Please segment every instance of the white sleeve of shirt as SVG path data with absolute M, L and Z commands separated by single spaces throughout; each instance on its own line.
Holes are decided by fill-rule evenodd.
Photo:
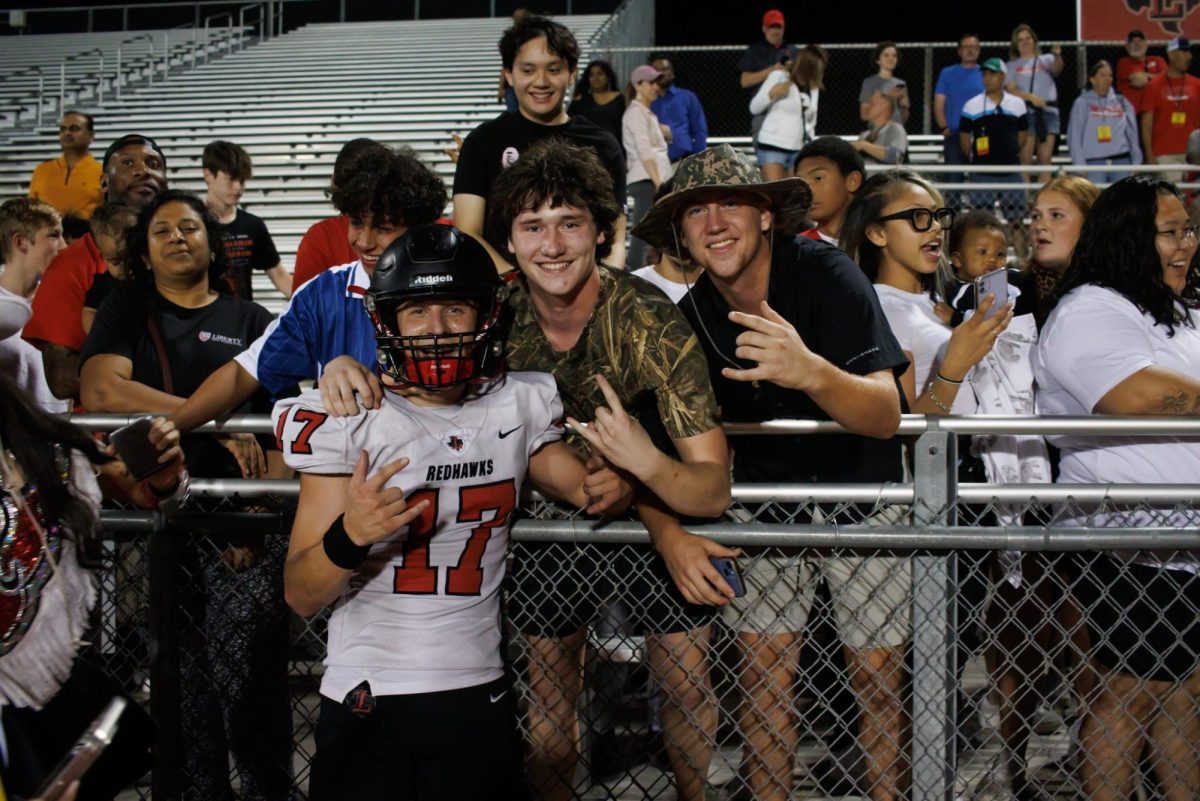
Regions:
M 526 399 L 531 435 L 528 439 L 528 455 L 532 456 L 535 452 L 548 443 L 560 440 L 563 435 L 563 406 L 553 376 L 543 373 L 524 373 L 529 379 L 529 391 Z
M 1154 364 L 1153 344 L 1148 334 L 1149 320 L 1132 303 L 1109 290 L 1083 287 L 1084 296 L 1064 299 L 1065 306 L 1042 332 L 1038 350 L 1042 365 L 1088 413 L 1094 412 L 1096 404 L 1114 387 L 1138 371 Z
M 358 456 L 357 450 L 351 447 L 351 424 L 361 421 L 366 412 L 350 418 L 330 416 L 323 407 L 318 390 L 309 390 L 296 397 L 282 399 L 275 404 L 272 415 L 274 429 L 280 449 L 288 466 L 302 472 L 337 474 L 348 474 L 353 472 Z

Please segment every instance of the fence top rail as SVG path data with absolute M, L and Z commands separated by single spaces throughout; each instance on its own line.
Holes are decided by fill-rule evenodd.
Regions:
M 957 486 L 956 500 L 963 503 L 987 504 L 995 501 L 1003 503 L 1025 503 L 1035 499 L 1038 504 L 1068 503 L 1096 505 L 1105 504 L 1122 505 L 1200 503 L 1200 485 L 1192 484 L 1008 484 L 1002 485 L 965 483 Z M 914 486 L 909 484 L 771 484 L 739 483 L 732 486 L 733 501 L 744 504 L 773 503 L 852 503 L 874 506 L 902 506 L 914 503 L 916 498 Z M 193 494 L 214 497 L 296 497 L 299 493 L 300 481 L 293 479 L 229 479 L 195 478 L 190 482 Z M 541 494 L 535 492 L 535 498 L 546 500 Z
M 903 416 L 897 435 L 915 435 L 934 430 L 943 430 L 961 434 L 1041 434 L 1113 436 L 1200 436 L 1200 419 L 1183 419 L 1172 416 L 1059 416 L 969 415 L 944 417 L 908 414 Z M 726 433 L 741 435 L 814 434 L 845 433 L 844 429 L 833 421 L 797 420 L 780 419 L 756 423 L 724 423 Z M 233 415 L 220 423 L 209 422 L 197 430 L 273 434 L 271 419 L 268 415 Z M 111 431 L 146 415 L 140 414 L 77 414 L 68 418 L 75 424 L 92 431 Z
M 740 52 L 745 50 L 749 44 L 674 45 L 658 45 L 650 43 L 643 45 L 606 46 L 590 42 L 591 50 L 609 53 L 638 53 L 650 50 L 674 53 L 679 52 L 710 52 L 717 51 Z M 1126 42 L 1122 40 L 1083 41 L 1073 40 L 1043 40 L 1038 43 L 1046 47 L 1057 45 L 1065 47 L 1106 46 L 1125 46 Z M 932 41 L 930 42 L 895 42 L 898 49 L 934 48 L 957 48 L 957 41 Z M 878 42 L 863 42 L 861 43 L 829 43 L 820 45 L 823 50 L 849 50 L 874 49 Z M 986 48 L 1008 48 L 1012 45 L 1009 40 L 982 41 L 980 46 Z M 1165 45 L 1169 40 L 1148 40 L 1151 45 Z

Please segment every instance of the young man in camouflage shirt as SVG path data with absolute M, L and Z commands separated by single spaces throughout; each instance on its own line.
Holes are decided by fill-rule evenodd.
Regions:
M 494 234 L 506 239 L 519 270 L 509 301 L 513 316 L 506 352 L 508 368 L 553 373 L 573 432 L 567 441 L 635 477 L 644 487 L 638 513 L 653 535 L 671 532 L 670 540 L 710 555 L 733 556 L 736 552 L 682 531 L 674 514 L 709 517 L 723 513 L 730 500 L 728 453 L 702 350 L 685 318 L 663 293 L 651 284 L 600 263 L 611 247 L 615 222 L 620 212 L 607 171 L 592 151 L 554 140 L 536 143 L 497 179 L 491 212 Z M 586 626 L 614 588 L 630 607 L 634 621 L 647 635 L 648 665 L 665 693 L 664 738 L 680 798 L 701 801 L 715 734 L 716 710 L 706 668 L 709 625 L 716 608 L 733 595 L 707 558 L 664 562 L 646 546 L 563 547 L 560 543 L 526 545 L 515 564 L 509 614 L 530 645 L 531 735 L 530 777 L 536 794 L 545 799 L 569 799 L 577 760 L 576 701 L 581 690 Z M 674 575 L 676 564 L 691 566 Z

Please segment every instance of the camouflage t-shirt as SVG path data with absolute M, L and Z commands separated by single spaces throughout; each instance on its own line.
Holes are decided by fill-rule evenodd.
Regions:
M 554 375 L 566 414 L 582 421 L 592 421 L 596 407 L 607 405 L 594 376 L 599 373 L 609 381 L 625 407 L 645 422 L 642 412 L 655 405 L 666 434 L 677 440 L 706 433 L 718 425 L 717 408 L 704 354 L 686 318 L 660 289 L 641 279 L 600 264 L 600 289 L 596 308 L 574 346 L 569 351 L 556 351 L 541 329 L 523 278 L 514 279 L 508 301 L 514 317 L 507 341 L 506 363 L 509 370 L 550 372 Z

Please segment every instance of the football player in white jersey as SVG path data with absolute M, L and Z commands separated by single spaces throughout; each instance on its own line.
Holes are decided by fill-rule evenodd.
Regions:
M 543 492 L 581 507 L 596 503 L 584 492 L 585 466 L 580 457 L 560 440 L 562 409 L 553 377 L 543 373 L 504 372 L 500 367 L 498 277 L 483 246 L 448 225 L 416 226 L 386 250 L 375 269 L 365 301 L 375 327 L 380 368 L 393 382 L 380 408 L 345 417 L 328 416 L 315 390 L 276 405 L 274 426 L 288 464 L 301 472 L 301 492 L 285 572 L 285 592 L 290 607 L 305 617 L 332 606 L 310 791 L 312 799 L 406 799 L 464 801 L 524 796 L 515 707 L 502 663 L 500 598 L 511 519 L 527 474 Z

